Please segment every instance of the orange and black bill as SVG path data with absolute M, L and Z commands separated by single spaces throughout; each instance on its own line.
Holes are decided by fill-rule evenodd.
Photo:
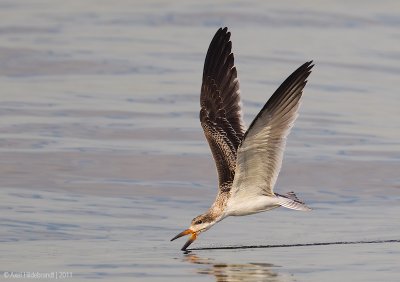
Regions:
M 190 238 L 189 239 L 180 250 L 185 251 L 189 245 L 191 245 L 197 238 L 197 233 L 189 229 L 186 230 L 180 233 L 170 240 L 172 241 L 176 239 L 186 235 L 191 234 Z

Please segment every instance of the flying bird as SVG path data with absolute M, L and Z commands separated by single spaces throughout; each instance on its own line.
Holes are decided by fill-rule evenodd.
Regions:
M 273 189 L 281 168 L 286 139 L 298 115 L 298 110 L 302 94 L 313 65 L 312 61 L 306 62 L 296 70 L 284 81 L 270 98 L 252 122 L 246 132 L 244 126 L 238 76 L 234 61 L 230 34 L 226 27 L 218 30 L 212 40 L 205 59 L 200 98 L 200 122 L 214 158 L 218 175 L 218 191 L 215 201 L 207 211 L 193 219 L 189 228 L 175 236 L 172 241 L 187 234 L 191 236 L 182 248 L 183 251 L 196 240 L 199 234 L 209 229 L 216 223 L 229 216 L 243 216 L 270 210 L 281 206 L 294 210 L 307 211 L 312 210 L 298 199 L 294 192 L 283 194 L 274 193 Z

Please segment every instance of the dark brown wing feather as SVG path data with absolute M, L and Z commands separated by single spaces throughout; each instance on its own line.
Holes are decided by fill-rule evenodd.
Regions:
M 234 56 L 231 52 L 232 46 L 230 39 L 230 32 L 227 32 L 227 28 L 220 28 L 216 33 L 210 44 L 206 57 L 204 66 L 200 102 L 201 106 L 200 115 L 200 120 L 207 140 L 210 146 L 217 168 L 219 179 L 219 185 L 220 189 L 230 189 L 230 184 L 233 180 L 236 162 L 237 149 L 243 138 L 244 132 L 244 128 L 241 109 L 239 83 L 236 68 L 234 65 Z

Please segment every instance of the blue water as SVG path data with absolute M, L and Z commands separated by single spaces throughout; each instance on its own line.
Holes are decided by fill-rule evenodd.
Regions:
M 84 281 L 104 279 L 111 281 L 397 281 L 400 274 L 398 263 L 400 243 L 391 243 L 224 250 L 196 250 L 186 255 L 179 251 L 185 240 L 169 241 L 172 237 L 187 227 L 193 217 L 207 209 L 215 197 L 217 180 L 213 161 L 198 120 L 200 83 L 204 57 L 212 36 L 220 26 L 228 26 L 232 33 L 233 48 L 240 79 L 246 125 L 250 122 L 280 83 L 303 62 L 313 59 L 316 65 L 307 85 L 298 120 L 289 137 L 283 165 L 276 191 L 283 193 L 294 190 L 314 210 L 308 214 L 281 209 L 248 217 L 228 218 L 205 233 L 193 244 L 194 248 L 380 240 L 399 240 L 400 147 L 398 83 L 400 70 L 400 4 L 395 1 L 333 1 L 326 3 L 304 1 L 295 5 L 288 1 L 270 2 L 208 1 L 197 2 L 177 1 L 70 1 L 58 2 L 44 1 L 0 1 L 0 82 L 2 91 L 0 97 L 0 279 L 11 280 L 4 273 L 38 272 L 42 273 L 63 272 L 70 274 L 65 280 Z

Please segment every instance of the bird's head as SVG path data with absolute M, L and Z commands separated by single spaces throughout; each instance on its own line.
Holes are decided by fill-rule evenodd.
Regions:
M 217 221 L 216 219 L 212 217 L 209 213 L 205 213 L 194 218 L 191 223 L 190 227 L 177 235 L 173 238 L 170 240 L 172 241 L 185 235 L 190 235 L 189 239 L 182 248 L 181 250 L 186 250 L 186 248 L 196 240 L 199 233 L 203 232 L 207 230 L 213 226 Z

